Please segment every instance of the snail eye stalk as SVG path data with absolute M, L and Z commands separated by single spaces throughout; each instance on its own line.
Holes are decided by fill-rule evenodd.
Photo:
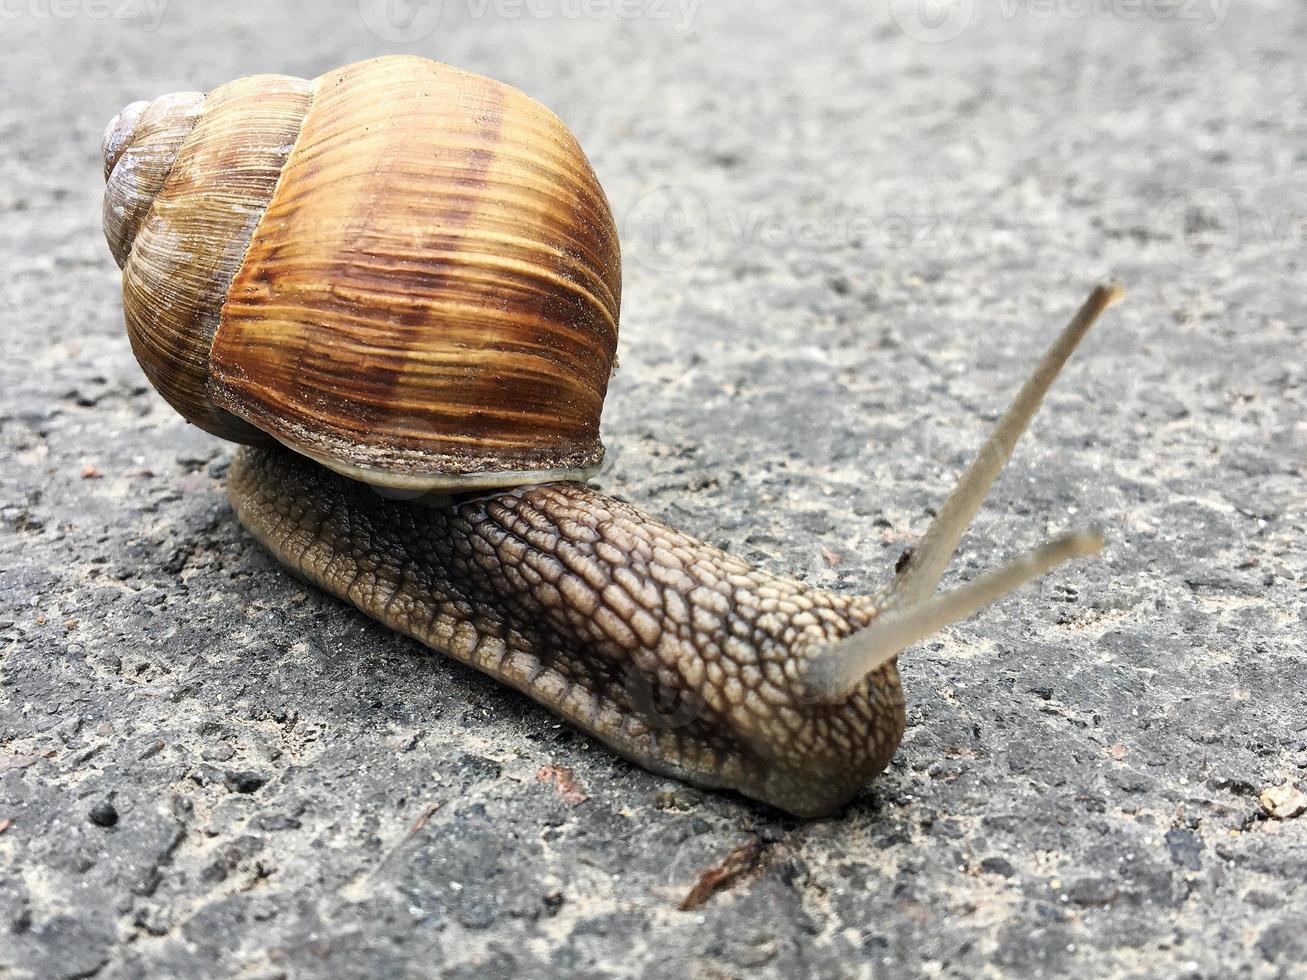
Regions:
M 834 700 L 848 693 L 868 674 L 893 659 L 906 647 L 929 637 L 955 622 L 965 619 L 1032 580 L 1073 558 L 1095 554 L 1104 547 L 1104 537 L 1096 530 L 1085 530 L 1061 536 L 949 593 L 933 597 L 903 609 L 891 608 L 877 617 L 869 626 L 825 651 L 809 663 L 807 679 L 810 688 L 818 697 Z
M 970 615 L 1071 558 L 1096 553 L 1104 544 L 1098 531 L 1080 531 L 1061 537 L 944 596 L 932 597 L 963 536 L 1065 363 L 1096 320 L 1125 293 L 1119 284 L 1097 287 L 1041 360 L 954 489 L 921 542 L 878 598 L 884 610 L 870 626 L 814 654 L 807 663 L 807 681 L 814 695 L 831 701 L 845 696 L 865 675 L 889 662 L 905 648 Z

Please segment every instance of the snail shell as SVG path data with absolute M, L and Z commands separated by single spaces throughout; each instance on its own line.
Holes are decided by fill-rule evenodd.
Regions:
M 609 204 L 584 153 L 563 123 L 543 106 L 507 85 L 418 57 L 388 57 L 344 67 L 311 81 L 276 74 L 243 78 L 203 95 L 188 91 L 129 106 L 109 126 L 105 138 L 105 234 L 123 273 L 124 305 L 131 344 L 150 381 L 185 418 L 226 439 L 257 445 L 275 440 L 345 475 L 378 485 L 411 489 L 465 489 L 587 477 L 603 458 L 598 426 L 616 351 L 621 277 L 618 237 Z

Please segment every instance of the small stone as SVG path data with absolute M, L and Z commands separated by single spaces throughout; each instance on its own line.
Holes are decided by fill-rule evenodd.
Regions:
M 88 814 L 90 821 L 99 826 L 107 828 L 115 826 L 119 820 L 119 814 L 112 802 L 106 800 L 98 803 L 91 808 Z
M 1112 880 L 1101 877 L 1086 877 L 1078 880 L 1070 884 L 1065 893 L 1069 902 L 1081 906 L 1109 906 L 1119 897 L 1119 890 Z
M 1169 854 L 1173 863 L 1188 870 L 1197 871 L 1201 869 L 1202 839 L 1192 831 L 1184 828 L 1176 828 L 1167 832 L 1165 839 Z
M 494 925 L 498 916 L 498 910 L 493 901 L 482 899 L 469 899 L 461 902 L 456 911 L 456 918 L 460 924 L 469 929 L 485 929 Z
M 1282 785 L 1269 788 L 1260 794 L 1259 802 L 1268 815 L 1274 819 L 1285 820 L 1300 816 L 1307 811 L 1307 794 L 1299 790 L 1289 781 Z
M 556 916 L 565 903 L 565 897 L 561 891 L 554 891 L 544 896 L 543 901 L 546 916 L 551 917 Z
M 698 806 L 701 801 L 700 796 L 694 791 L 684 786 L 674 786 L 660 791 L 655 795 L 654 804 L 657 809 L 663 811 L 686 812 L 691 810 Z
M 237 793 L 248 794 L 254 793 L 267 782 L 267 777 L 251 771 L 232 771 L 225 774 L 224 783 L 228 789 Z
M 1256 949 L 1267 962 L 1274 964 L 1281 964 L 1288 968 L 1290 964 L 1298 964 L 1299 968 L 1307 955 L 1307 942 L 1304 938 L 1299 922 L 1282 921 L 1271 925 L 1264 930 L 1256 943 Z M 1286 973 L 1279 975 L 1290 975 Z
M 1257 889 L 1252 889 L 1244 894 L 1244 901 L 1252 907 L 1263 910 L 1274 910 L 1283 907 L 1285 899 L 1283 895 Z
M 576 806 L 589 800 L 589 796 L 584 787 L 569 768 L 552 765 L 541 766 L 536 776 L 538 782 L 552 783 L 558 794 L 563 800 L 571 805 Z
M 982 872 L 993 874 L 1006 878 L 1010 878 L 1015 874 L 1015 870 L 1012 864 L 1004 858 L 995 856 L 983 859 L 980 863 L 980 868 Z
M 255 817 L 253 822 L 255 827 L 266 832 L 276 832 L 301 828 L 301 822 L 295 813 L 261 813 Z

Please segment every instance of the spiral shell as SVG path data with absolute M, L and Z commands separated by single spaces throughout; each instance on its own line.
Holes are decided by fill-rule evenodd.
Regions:
M 416 57 L 388 57 L 341 68 L 313 80 L 254 75 L 202 95 L 185 93 L 127 107 L 105 133 L 105 234 L 123 270 L 125 314 L 133 347 L 150 381 L 186 418 L 225 438 L 252 443 L 274 438 L 348 476 L 385 486 L 425 489 L 508 485 L 588 475 L 603 457 L 598 425 L 616 351 L 620 296 L 620 253 L 610 207 L 585 156 L 564 124 L 542 106 L 507 85 Z

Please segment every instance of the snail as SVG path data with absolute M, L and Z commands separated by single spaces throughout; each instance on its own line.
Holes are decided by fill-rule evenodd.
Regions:
M 606 197 L 576 139 L 551 111 L 507 85 L 418 57 L 387 57 L 348 66 L 310 80 L 267 74 L 130 105 L 111 122 L 104 138 L 106 238 L 123 274 L 125 320 L 133 350 L 151 384 L 191 423 L 239 444 L 228 474 L 228 495 L 241 525 L 286 568 L 390 627 L 522 691 L 642 767 L 704 787 L 734 790 L 800 816 L 825 815 L 845 803 L 890 762 L 906 726 L 896 655 L 1071 557 L 1100 549 L 1097 531 L 1076 531 L 944 595 L 934 594 L 959 541 L 1054 379 L 1090 326 L 1122 291 L 1100 285 L 1046 354 L 923 537 L 886 586 L 868 595 L 835 594 L 747 564 L 587 485 L 603 457 L 598 425 L 616 353 L 621 281 L 618 236 Z

